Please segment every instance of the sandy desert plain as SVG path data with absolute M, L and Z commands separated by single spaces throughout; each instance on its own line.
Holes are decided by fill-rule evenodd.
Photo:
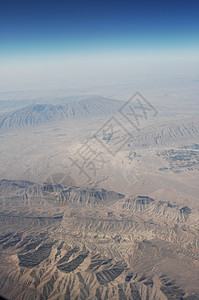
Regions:
M 189 90 L 190 84 L 183 84 L 172 93 L 163 95 L 158 91 L 155 96 L 146 91 L 142 95 L 147 99 L 146 102 L 138 92 L 132 99 L 129 90 L 122 94 L 104 92 L 99 96 L 88 95 L 81 97 L 53 98 L 48 103 L 48 96 L 42 104 L 42 98 L 35 102 L 30 99 L 19 102 L 19 98 L 7 106 L 0 100 L 0 231 L 0 294 L 7 299 L 91 299 L 132 299 L 136 300 L 199 299 L 199 120 L 198 82 L 192 82 L 192 95 Z M 9 96 L 1 95 L 2 99 Z

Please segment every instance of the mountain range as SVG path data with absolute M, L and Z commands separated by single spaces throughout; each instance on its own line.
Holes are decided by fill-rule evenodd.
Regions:
M 124 102 L 121 101 L 113 100 L 100 97 L 92 97 L 86 99 L 69 103 L 63 104 L 55 104 L 57 105 L 49 104 L 37 104 L 24 107 L 11 112 L 6 113 L 0 116 L 0 130 L 5 130 L 16 129 L 16 128 L 32 126 L 48 124 L 57 121 L 65 120 L 70 119 L 75 119 L 108 115 L 110 115 L 117 112 Z
M 100 188 L 57 185 L 53 185 L 46 183 L 41 184 L 25 181 L 0 180 L 0 222 L 3 226 L 0 232 L 0 263 L 1 267 L 0 278 L 0 294 L 9 299 L 61 299 L 108 299 L 159 300 L 174 299 L 195 300 L 199 299 L 198 276 L 199 257 L 198 253 L 199 243 L 199 211 L 175 203 L 159 201 L 147 196 L 128 197 L 119 193 Z

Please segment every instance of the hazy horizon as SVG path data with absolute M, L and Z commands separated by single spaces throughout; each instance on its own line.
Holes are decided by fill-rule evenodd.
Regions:
M 94 3 L 90 1 L 75 4 L 60 0 L 55 3 L 51 1 L 20 1 L 20 5 L 15 1 L 10 0 L 1 4 L 0 17 L 0 91 L 22 89 L 78 88 L 122 83 L 126 81 L 133 83 L 136 78 L 152 78 L 157 79 L 167 77 L 180 77 L 186 72 L 186 76 L 198 79 L 199 75 L 198 69 L 199 63 L 199 29 L 198 14 L 199 4 L 195 1 L 177 1 L 165 4 L 156 1 L 140 3 L 136 2 L 117 3 L 109 2 Z

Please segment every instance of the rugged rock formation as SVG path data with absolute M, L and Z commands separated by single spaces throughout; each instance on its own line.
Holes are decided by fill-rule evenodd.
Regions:
M 0 184 L 0 221 L 2 230 L 0 236 L 0 294 L 10 299 L 127 299 L 160 299 L 199 299 L 198 279 L 199 261 L 199 236 L 198 211 L 192 210 L 187 206 L 182 207 L 174 203 L 157 201 L 147 196 L 128 197 L 111 191 L 100 189 L 44 184 L 40 185 L 31 182 L 2 180 Z

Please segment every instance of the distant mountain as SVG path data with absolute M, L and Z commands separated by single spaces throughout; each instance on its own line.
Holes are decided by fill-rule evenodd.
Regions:
M 99 99 L 103 98 L 97 95 L 86 95 L 72 96 L 74 95 L 69 96 L 65 96 L 65 97 L 57 95 L 52 95 L 47 93 L 44 97 L 44 95 L 40 96 L 32 94 L 33 99 L 27 96 L 26 98 L 23 93 L 22 96 L 21 94 L 22 99 L 19 99 L 19 95 L 13 100 L 11 96 L 11 99 L 4 100 L 0 100 L 0 114 L 6 113 L 9 112 L 26 107 L 27 106 L 36 105 L 38 104 L 43 105 L 45 104 L 62 105 L 75 102 L 76 101 L 91 99 Z M 1 97 L 1 92 L 0 95 Z
M 63 120 L 68 119 L 75 119 L 88 117 L 92 117 L 104 115 L 109 115 L 117 112 L 124 102 L 121 101 L 113 100 L 100 97 L 93 97 L 87 99 L 69 103 L 59 105 L 47 104 L 41 104 L 31 105 L 5 114 L 0 117 L 0 130 L 5 130 L 19 128 L 19 127 L 34 126 Z
M 147 128 L 141 132 L 134 138 L 133 143 L 134 147 L 139 148 L 156 147 L 169 146 L 167 145 L 177 144 L 192 143 L 199 140 L 199 120 L 195 118 L 191 120 L 179 120 L 159 125 L 152 127 Z

